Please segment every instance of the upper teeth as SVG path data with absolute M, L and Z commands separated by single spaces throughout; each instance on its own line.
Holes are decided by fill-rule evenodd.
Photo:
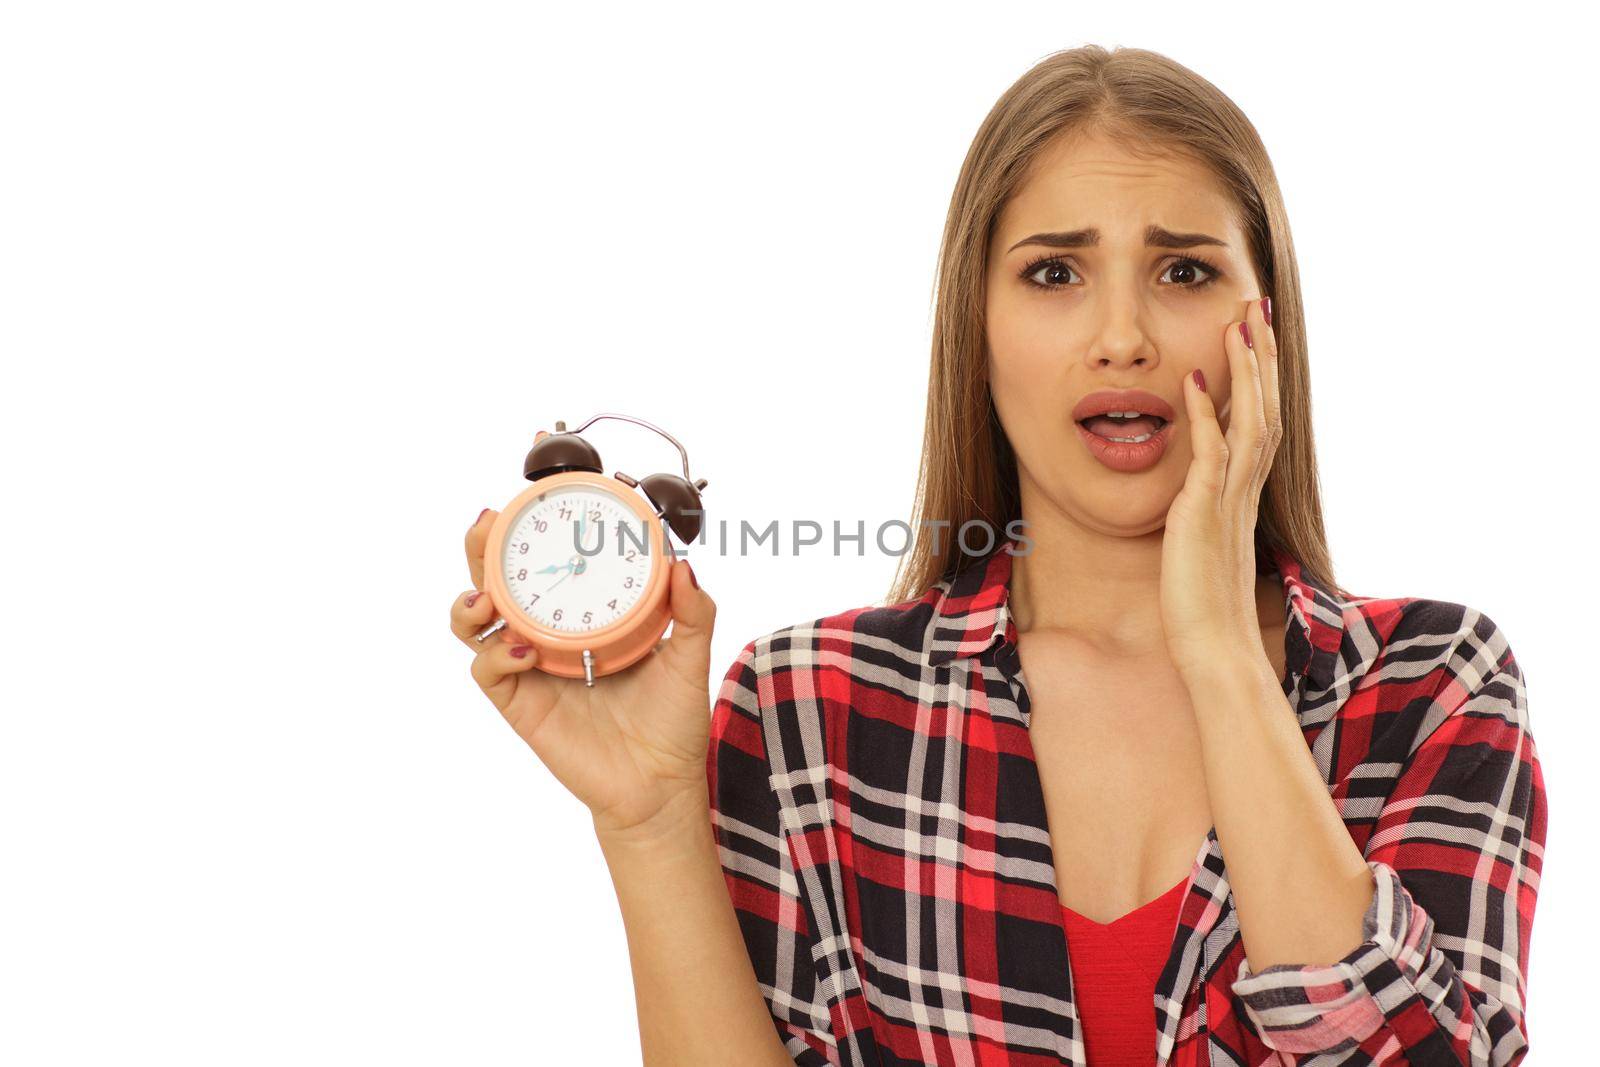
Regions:
M 1135 411 L 1131 411 L 1121 412 L 1114 411 L 1104 413 L 1110 417 L 1131 418 L 1140 417 L 1143 413 Z

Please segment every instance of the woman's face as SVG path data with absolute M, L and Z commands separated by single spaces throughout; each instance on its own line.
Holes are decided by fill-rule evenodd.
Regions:
M 1018 459 L 1025 511 L 1044 507 L 1092 530 L 1127 536 L 1157 530 L 1183 484 L 1192 454 L 1181 380 L 1199 367 L 1226 432 L 1231 382 L 1224 340 L 1230 322 L 1244 318 L 1249 301 L 1262 296 L 1232 205 L 1216 180 L 1201 164 L 1178 156 L 1136 157 L 1100 135 L 1060 138 L 1037 158 L 1031 176 L 1003 208 L 990 243 L 986 282 L 986 327 L 991 387 L 997 412 Z M 1073 417 L 1074 408 L 1085 396 L 1104 389 L 1142 389 L 1166 401 L 1174 414 L 1165 450 L 1153 464 L 1135 471 L 1116 469 L 1097 458 Z M 1190 244 L 1182 235 L 1202 235 L 1203 243 Z

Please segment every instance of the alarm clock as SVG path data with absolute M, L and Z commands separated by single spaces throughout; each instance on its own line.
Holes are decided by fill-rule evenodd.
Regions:
M 669 532 L 686 545 L 700 534 L 702 514 L 700 494 L 708 482 L 691 480 L 687 453 L 676 439 L 651 423 L 627 415 L 602 413 L 569 431 L 557 420 L 554 434 L 540 429 L 523 463 L 523 476 L 533 482 L 502 509 L 488 533 L 484 557 L 485 588 L 499 617 L 474 637 L 480 644 L 504 627 L 538 650 L 535 668 L 562 677 L 585 679 L 586 685 L 631 666 L 654 648 L 670 622 L 667 580 L 677 553 L 666 536 Z M 637 480 L 620 471 L 604 476 L 599 452 L 578 434 L 604 418 L 643 425 L 673 443 L 682 459 L 683 476 L 661 472 Z

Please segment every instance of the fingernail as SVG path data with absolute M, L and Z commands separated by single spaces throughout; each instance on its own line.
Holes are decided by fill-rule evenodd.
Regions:
M 1240 332 L 1247 347 L 1253 348 L 1253 345 L 1248 325 L 1245 321 L 1240 321 Z
M 468 595 L 465 601 L 465 606 L 470 609 L 475 603 L 478 598 L 482 595 L 481 591 L 477 591 Z
M 486 513 L 491 509 L 486 506 L 479 514 L 472 525 L 475 527 L 479 524 Z
M 509 652 L 512 657 L 520 659 L 526 658 L 530 650 L 530 646 L 524 645 L 519 645 L 511 647 Z
M 1262 310 L 1265 322 L 1270 327 L 1272 323 L 1271 302 L 1270 297 L 1263 297 L 1261 301 Z
M 1205 380 L 1203 373 L 1198 367 L 1193 371 L 1193 378 L 1198 388 L 1203 392 L 1207 391 Z
M 691 581 L 695 588 L 699 590 L 698 582 L 691 564 L 686 561 L 686 566 Z

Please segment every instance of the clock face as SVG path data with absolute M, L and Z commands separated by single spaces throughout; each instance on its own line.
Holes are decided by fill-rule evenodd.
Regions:
M 612 493 L 587 485 L 578 485 L 555 489 L 532 498 L 511 523 L 505 538 L 501 564 L 507 586 L 517 605 L 532 619 L 548 629 L 575 634 L 599 629 L 620 620 L 639 601 L 649 581 L 653 563 L 648 526 L 633 509 Z

